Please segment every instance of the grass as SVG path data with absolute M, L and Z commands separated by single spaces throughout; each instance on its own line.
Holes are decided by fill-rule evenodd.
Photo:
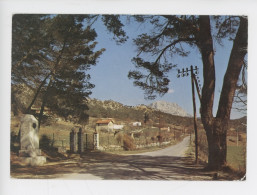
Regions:
M 240 145 L 238 146 L 227 146 L 227 161 L 228 165 L 232 167 L 234 169 L 238 170 L 245 169 L 246 164 L 245 153 L 245 146 Z
M 238 144 L 239 144 L 237 147 L 237 137 L 235 132 L 228 132 L 227 143 L 227 165 L 233 169 L 236 170 L 245 170 L 246 158 L 246 133 L 240 133 L 240 137 Z M 199 158 L 202 160 L 207 162 L 208 158 L 208 149 L 206 135 L 203 129 L 199 129 L 198 146 L 199 144 Z

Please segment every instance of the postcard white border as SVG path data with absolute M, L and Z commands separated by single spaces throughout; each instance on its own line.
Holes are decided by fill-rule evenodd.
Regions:
M 76 0 L 38 0 L 0 0 L 0 90 L 0 155 L 1 153 L 0 162 L 0 194 L 46 194 L 50 195 L 61 194 L 112 194 L 190 194 L 242 194 L 256 192 L 256 168 L 257 163 L 256 158 L 256 131 L 254 122 L 255 118 L 257 96 L 256 98 L 255 86 L 257 74 L 256 55 L 257 16 L 256 12 L 257 3 L 253 0 L 225 0 L 221 1 L 209 0 L 204 1 L 200 0 L 189 1 L 183 0 L 154 0 L 87 0 L 80 1 Z M 9 151 L 10 101 L 11 49 L 11 24 L 12 14 L 17 13 L 64 13 L 68 14 L 77 13 L 84 14 L 88 13 L 103 14 L 111 14 L 115 13 L 120 14 L 202 14 L 206 15 L 219 14 L 237 14 L 249 16 L 249 77 L 248 81 L 249 85 L 248 98 L 248 131 L 247 137 L 248 141 L 247 158 L 247 180 L 243 182 L 223 182 L 159 181 L 87 181 L 77 180 L 73 181 L 51 180 L 28 180 L 10 179 L 9 174 L 10 165 L 9 164 Z

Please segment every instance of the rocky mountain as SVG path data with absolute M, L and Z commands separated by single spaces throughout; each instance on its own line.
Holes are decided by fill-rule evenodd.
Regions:
M 179 104 L 173 103 L 162 101 L 157 101 L 155 102 L 154 102 L 148 105 L 149 107 L 160 111 L 166 113 L 179 116 L 186 117 L 190 117 L 191 115 L 189 114 L 178 105 Z

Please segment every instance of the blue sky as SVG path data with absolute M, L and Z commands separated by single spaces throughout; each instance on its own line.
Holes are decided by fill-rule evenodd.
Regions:
M 189 77 L 177 78 L 177 68 L 170 71 L 169 78 L 171 81 L 169 86 L 170 88 L 169 92 L 162 97 L 158 97 L 152 101 L 144 99 L 144 91 L 137 87 L 133 86 L 133 80 L 129 80 L 127 76 L 129 71 L 135 69 L 131 61 L 132 58 L 136 56 L 136 47 L 133 43 L 133 39 L 137 37 L 137 35 L 142 33 L 144 30 L 150 28 L 146 25 L 141 25 L 131 22 L 126 25 L 124 29 L 129 37 L 128 41 L 125 44 L 117 45 L 112 38 L 112 34 L 108 33 L 101 22 L 97 22 L 94 27 L 95 27 L 98 35 L 97 39 L 98 43 L 97 48 L 107 48 L 103 55 L 99 59 L 97 65 L 90 70 L 91 78 L 91 82 L 95 84 L 95 87 L 92 91 L 92 95 L 89 97 L 104 100 L 113 100 L 122 103 L 122 104 L 134 106 L 139 104 L 143 104 L 147 105 L 155 101 L 161 100 L 169 102 L 175 102 L 191 115 L 193 114 L 192 103 L 191 81 Z M 223 79 L 226 69 L 230 53 L 232 46 L 232 42 L 226 40 L 223 47 L 214 42 L 215 46 L 216 84 L 214 106 L 214 115 L 216 115 L 220 92 L 222 88 Z M 190 49 L 190 53 L 188 57 L 172 57 L 172 63 L 177 64 L 179 69 L 197 65 L 199 68 L 199 73 L 200 83 L 203 84 L 202 73 L 202 64 L 201 57 L 196 47 L 195 49 Z M 243 116 L 242 113 L 232 110 L 231 118 L 238 118 Z M 199 117 L 199 101 L 197 97 L 197 114 Z

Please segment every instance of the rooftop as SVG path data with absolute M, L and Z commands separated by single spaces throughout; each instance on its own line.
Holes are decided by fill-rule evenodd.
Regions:
M 96 124 L 108 124 L 110 122 L 114 123 L 113 122 L 113 120 L 111 119 L 101 119 L 97 121 Z

